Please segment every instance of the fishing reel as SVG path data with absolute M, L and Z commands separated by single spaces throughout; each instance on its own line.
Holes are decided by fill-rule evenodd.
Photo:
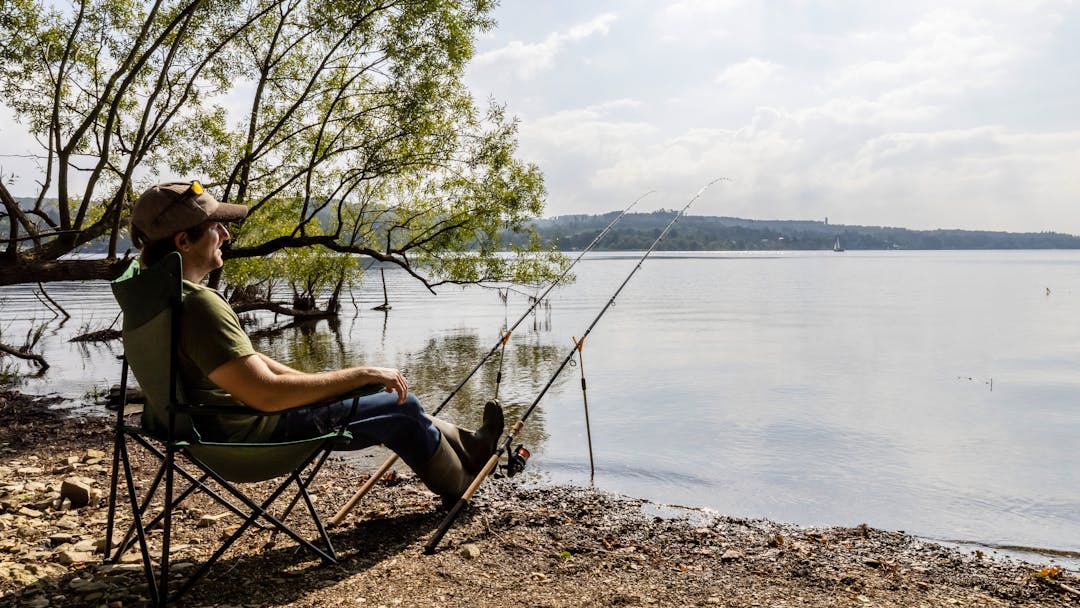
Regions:
M 522 443 L 509 454 L 507 464 L 502 467 L 504 469 L 506 477 L 512 477 L 523 471 L 530 456 L 529 450 L 525 448 Z

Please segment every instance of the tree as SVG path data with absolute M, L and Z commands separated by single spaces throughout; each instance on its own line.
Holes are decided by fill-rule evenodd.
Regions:
M 349 281 L 359 272 L 358 255 L 399 265 L 431 289 L 441 284 L 509 280 L 528 282 L 548 277 L 561 257 L 532 238 L 511 257 L 498 255 L 501 230 L 530 232 L 528 221 L 542 212 L 545 191 L 539 168 L 516 159 L 516 123 L 497 103 L 480 112 L 461 79 L 477 34 L 491 28 L 491 0 L 82 0 L 61 9 L 43 0 L 7 0 L 0 5 L 0 89 L 5 103 L 42 144 L 37 197 L 32 205 L 20 207 L 0 182 L 6 232 L 0 241 L 0 283 L 111 278 L 127 263 L 118 248 L 133 200 L 143 188 L 167 175 L 199 178 L 222 201 L 248 205 L 250 211 L 225 252 L 227 270 L 247 285 L 287 268 L 292 279 L 321 277 L 311 288 Z M 105 260 L 60 259 L 97 238 L 109 241 Z M 53 191 L 60 202 L 53 218 L 46 197 Z

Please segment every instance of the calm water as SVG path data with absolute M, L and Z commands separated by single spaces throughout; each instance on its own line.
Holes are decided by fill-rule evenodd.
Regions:
M 1080 321 L 1080 252 L 833 252 L 658 254 L 649 259 L 591 335 L 584 352 L 598 487 L 664 503 L 710 507 L 724 514 L 767 517 L 812 525 L 863 523 L 937 539 L 1080 552 Z M 445 288 L 434 298 L 403 274 L 387 269 L 392 310 L 387 316 L 369 309 L 382 301 L 376 272 L 357 294 L 358 315 L 349 306 L 338 324 L 292 329 L 256 340 L 257 347 L 309 371 L 354 362 L 401 366 L 430 409 L 493 346 L 504 321 L 512 322 L 529 306 L 524 293 L 511 293 L 505 305 L 495 290 Z M 522 324 L 511 340 L 500 396 L 514 415 L 526 408 L 637 260 L 636 253 L 588 256 L 576 269 L 577 283 L 556 290 L 539 312 Z M 48 289 L 76 317 L 44 336 L 44 354 L 55 366 L 45 378 L 28 381 L 24 389 L 78 397 L 116 382 L 115 345 L 80 347 L 64 341 L 84 325 L 96 330 L 111 323 L 117 311 L 105 284 L 54 285 Z M 590 484 L 579 369 L 568 367 L 525 427 L 534 479 Z M 20 343 L 37 303 L 29 288 L 1 289 L 3 341 Z M 493 394 L 497 357 L 447 408 L 445 416 L 467 423 L 477 419 L 480 403 Z

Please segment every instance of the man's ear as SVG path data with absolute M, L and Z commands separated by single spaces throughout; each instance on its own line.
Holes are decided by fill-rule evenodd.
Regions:
M 177 249 L 183 251 L 189 244 L 189 240 L 188 235 L 182 231 L 174 235 L 174 243 Z

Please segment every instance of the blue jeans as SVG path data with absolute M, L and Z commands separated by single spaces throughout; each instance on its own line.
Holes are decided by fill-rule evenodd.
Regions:
M 348 430 L 353 434 L 353 440 L 341 450 L 356 450 L 381 444 L 393 451 L 412 468 L 428 461 L 437 449 L 441 436 L 439 430 L 433 426 L 415 395 L 409 392 L 403 404 L 397 405 L 397 393 L 382 392 L 360 397 L 356 412 L 348 423 Z M 271 441 L 284 441 L 304 439 L 321 435 L 337 429 L 348 418 L 353 405 L 353 399 L 347 399 L 322 407 L 305 409 L 282 414 L 271 436 Z

